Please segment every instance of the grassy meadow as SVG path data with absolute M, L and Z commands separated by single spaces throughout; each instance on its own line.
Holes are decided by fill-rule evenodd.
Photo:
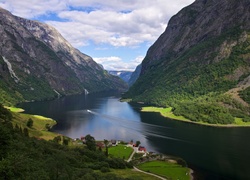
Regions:
M 149 162 L 143 163 L 138 165 L 138 168 L 141 170 L 155 174 L 164 177 L 168 179 L 177 180 L 177 179 L 184 180 L 189 180 L 190 178 L 190 171 L 188 168 L 184 167 L 183 167 L 175 162 L 159 161 L 151 161 Z
M 133 151 L 133 148 L 124 146 L 125 145 L 118 144 L 117 146 L 113 146 L 109 147 L 108 152 L 109 150 L 109 155 L 127 160 L 129 158 Z
M 238 127 L 243 126 L 241 127 L 250 126 L 250 122 L 245 122 L 241 119 L 243 118 L 234 118 L 234 121 L 236 121 L 232 124 L 211 124 L 203 122 L 194 122 L 182 116 L 178 116 L 174 115 L 172 111 L 172 107 L 165 108 L 157 107 L 143 107 L 141 111 L 144 112 L 157 112 L 161 114 L 163 116 L 171 119 L 184 121 L 186 122 L 198 124 L 203 125 L 219 127 Z
M 6 107 L 12 112 L 13 116 L 13 126 L 17 125 L 23 129 L 24 128 L 28 128 L 29 134 L 30 137 L 34 137 L 41 138 L 47 140 L 53 140 L 59 134 L 54 133 L 49 131 L 49 127 L 50 128 L 56 124 L 56 121 L 50 118 L 38 115 L 33 115 L 22 113 L 24 110 L 20 108 L 10 107 Z M 33 122 L 33 123 L 32 127 L 27 127 L 27 123 L 30 118 Z
M 115 170 L 111 170 L 111 174 L 112 173 L 118 176 L 118 177 L 131 179 L 142 180 L 158 180 L 160 179 L 151 175 L 145 174 L 137 171 L 133 169 L 117 169 Z

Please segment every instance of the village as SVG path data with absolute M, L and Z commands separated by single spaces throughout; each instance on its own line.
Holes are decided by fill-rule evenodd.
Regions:
M 80 146 L 89 146 L 89 142 L 92 141 L 92 147 L 96 150 L 103 151 L 106 155 L 108 157 L 120 158 L 128 162 L 133 164 L 133 170 L 141 172 L 153 176 L 159 179 L 166 179 L 166 177 L 170 177 L 174 179 L 193 179 L 192 174 L 193 171 L 187 167 L 187 165 L 185 161 L 177 157 L 169 156 L 152 152 L 147 151 L 146 147 L 142 146 L 140 141 L 135 141 L 131 140 L 127 142 L 120 140 L 111 139 L 111 140 L 95 141 L 93 137 L 89 135 L 74 139 L 72 142 Z M 171 171 L 175 170 L 176 174 L 172 176 Z
M 95 141 L 96 148 L 100 150 L 104 150 L 104 149 L 108 148 L 108 156 L 117 157 L 121 158 L 127 161 L 127 162 L 131 161 L 134 156 L 134 154 L 137 158 L 140 157 L 146 157 L 149 153 L 146 148 L 146 147 L 139 145 L 142 143 L 139 141 L 134 142 L 132 139 L 130 142 L 125 142 L 121 140 L 110 139 L 112 140 Z M 84 146 L 86 143 L 86 136 L 82 136 L 79 138 L 74 139 L 74 142 L 78 144 L 79 145 L 83 144 Z

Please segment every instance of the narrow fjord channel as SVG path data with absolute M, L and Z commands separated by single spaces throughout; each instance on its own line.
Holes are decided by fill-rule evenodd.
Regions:
M 78 138 L 85 135 L 90 134 L 98 140 L 109 139 L 117 139 L 126 141 L 137 140 L 150 151 L 181 157 L 187 162 L 189 166 L 198 172 L 198 177 L 205 179 L 250 179 L 250 144 L 248 140 L 250 136 L 250 128 L 221 128 L 209 127 L 177 121 L 165 118 L 156 113 L 140 112 L 138 105 L 132 105 L 126 102 L 119 102 L 119 96 L 108 94 L 92 94 L 88 95 L 79 95 L 64 97 L 51 101 L 24 103 L 19 106 L 25 109 L 26 113 L 43 115 L 57 120 L 57 125 L 53 127 L 52 131 L 74 138 Z

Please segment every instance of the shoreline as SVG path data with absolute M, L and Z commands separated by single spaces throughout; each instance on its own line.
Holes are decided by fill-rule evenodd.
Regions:
M 189 120 L 182 116 L 176 116 L 171 112 L 172 108 L 171 107 L 167 108 L 162 108 L 150 106 L 148 107 L 143 107 L 139 110 L 142 112 L 153 112 L 160 113 L 161 116 L 168 118 L 172 120 L 180 121 L 185 123 L 189 123 L 198 125 L 210 127 L 223 128 L 234 128 L 238 127 L 243 128 L 249 128 L 250 126 L 250 122 L 246 123 L 244 122 L 239 118 L 235 118 L 235 122 L 236 121 L 239 123 L 244 123 L 242 124 L 211 124 L 203 122 L 196 122 Z

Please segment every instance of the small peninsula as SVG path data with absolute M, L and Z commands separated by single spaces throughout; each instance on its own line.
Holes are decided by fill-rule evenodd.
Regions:
M 235 117 L 234 119 L 234 123 L 230 124 L 210 124 L 205 122 L 199 121 L 198 122 L 192 121 L 188 119 L 183 116 L 178 116 L 173 113 L 172 108 L 172 107 L 165 108 L 159 107 L 155 107 L 149 106 L 151 107 L 142 107 L 141 111 L 144 112 L 154 112 L 159 113 L 164 117 L 169 118 L 175 120 L 183 121 L 184 122 L 196 124 L 208 126 L 219 127 L 250 127 L 250 122 L 245 122 L 240 118 Z

